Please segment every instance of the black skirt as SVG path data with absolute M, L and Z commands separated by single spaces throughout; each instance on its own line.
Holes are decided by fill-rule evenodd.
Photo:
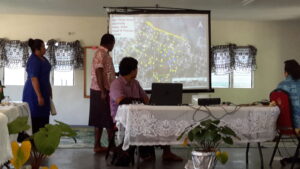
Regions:
M 97 91 L 92 89 L 90 89 L 90 105 L 89 126 L 92 126 L 100 128 L 112 128 L 113 126 L 113 121 L 110 112 L 110 106 L 109 97 L 109 93 L 107 93 L 107 98 L 105 99 L 101 99 L 101 91 Z

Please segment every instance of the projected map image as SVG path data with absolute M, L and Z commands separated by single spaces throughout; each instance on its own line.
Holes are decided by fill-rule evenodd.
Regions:
M 184 88 L 208 88 L 208 76 L 209 72 L 208 53 L 208 39 L 207 34 L 208 29 L 203 18 L 187 16 L 174 17 L 151 16 L 146 17 L 142 15 L 131 16 L 126 16 L 112 15 L 110 21 L 110 31 L 116 38 L 116 43 L 113 52 L 113 58 L 117 70 L 118 64 L 123 57 L 128 56 L 136 58 L 139 62 L 139 70 L 137 79 L 138 79 L 144 89 L 150 89 L 153 82 L 170 82 L 183 83 Z

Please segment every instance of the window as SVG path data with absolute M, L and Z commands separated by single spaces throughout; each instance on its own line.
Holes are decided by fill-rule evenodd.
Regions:
M 230 81 L 229 77 L 230 78 L 229 74 L 219 75 L 214 74 L 216 73 L 212 73 L 211 77 L 212 79 L 211 78 L 212 82 L 212 87 L 215 88 L 229 88 L 229 83 L 230 85 L 229 81 Z
M 4 70 L 4 85 L 24 85 L 25 81 L 25 68 L 11 68 L 5 67 Z M 54 86 L 73 86 L 74 84 L 74 74 L 73 69 L 71 70 L 54 70 Z
M 14 68 L 16 67 L 12 68 L 6 67 L 4 69 L 4 85 L 24 85 L 25 81 L 25 68 L 21 67 L 18 67 Z
M 253 71 L 232 71 L 234 72 L 222 75 L 217 75 L 214 73 L 213 72 L 211 76 L 212 78 L 212 87 L 215 88 L 253 88 Z
M 250 88 L 254 87 L 252 86 L 253 82 L 252 75 L 252 71 L 248 71 L 242 72 L 234 71 L 233 74 L 233 88 Z
M 74 84 L 74 73 L 73 69 L 62 70 L 58 69 L 54 69 L 54 86 L 73 86 Z
M 29 55 L 28 53 L 29 51 L 28 47 L 27 42 L 23 42 L 16 40 L 8 41 L 7 39 L 4 44 L 4 50 L 1 52 L 0 50 L 0 54 L 2 54 L 1 63 L 4 68 L 4 85 L 24 85 L 25 79 L 25 68 L 21 66 L 24 65 Z
M 253 46 L 249 45 L 250 46 L 237 46 L 234 44 L 229 44 L 225 45 L 214 46 L 212 49 L 212 70 L 211 79 L 213 88 L 253 88 L 253 73 L 256 69 L 256 61 L 255 57 L 258 50 Z

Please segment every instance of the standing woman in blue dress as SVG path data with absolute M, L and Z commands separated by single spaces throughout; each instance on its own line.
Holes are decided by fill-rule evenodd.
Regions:
M 45 46 L 43 41 L 39 39 L 28 39 L 28 45 L 30 46 L 32 53 L 30 57 L 27 62 L 26 69 L 27 75 L 27 79 L 25 83 L 23 94 L 23 101 L 28 103 L 31 111 L 32 127 L 33 133 L 38 132 L 40 128 L 44 127 L 45 125 L 49 123 L 50 107 L 50 96 L 52 99 L 52 91 L 50 81 L 50 76 L 51 66 L 48 60 L 44 56 L 46 51 Z

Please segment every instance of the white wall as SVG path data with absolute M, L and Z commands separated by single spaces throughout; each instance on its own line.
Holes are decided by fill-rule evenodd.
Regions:
M 24 15 L 0 15 L 0 38 L 7 38 L 11 40 L 27 40 L 30 38 L 39 38 L 45 41 L 53 38 L 58 40 L 69 41 L 80 40 L 83 47 L 86 46 L 98 45 L 101 35 L 107 32 L 106 25 L 106 18 L 102 17 L 77 17 L 55 16 L 46 16 Z M 58 113 L 58 115 L 53 118 L 70 124 L 82 125 L 86 125 L 88 121 L 89 103 L 89 99 L 83 99 L 83 70 L 76 70 L 74 78 L 76 84 L 72 87 L 57 87 L 53 86 L 53 97 Z M 21 100 L 22 98 L 23 86 L 7 86 L 5 89 L 5 95 L 9 96 L 14 100 Z
M 234 103 L 250 103 L 264 99 L 268 99 L 270 91 L 272 91 L 283 78 L 283 62 L 288 59 L 296 59 L 300 62 L 299 48 L 300 40 L 300 29 L 299 31 L 300 21 L 280 22 L 254 22 L 232 21 L 212 21 L 212 45 L 219 45 L 229 43 L 235 43 L 238 45 L 254 45 L 257 49 L 257 54 L 256 58 L 257 64 L 257 70 L 255 71 L 254 84 L 254 88 L 250 89 L 216 89 L 214 94 L 210 94 L 214 97 L 220 97 L 225 101 L 230 101 Z
M 300 33 L 299 29 L 300 23 L 295 21 L 287 22 L 258 22 L 236 21 L 212 21 L 211 29 L 212 41 L 212 45 L 220 45 L 228 43 L 235 43 L 238 45 L 246 45 L 250 44 L 258 48 L 257 60 L 258 68 L 255 74 L 254 85 L 254 89 L 216 89 L 214 94 L 205 94 L 214 97 L 221 97 L 222 100 L 231 101 L 235 103 L 248 103 L 267 98 L 270 91 L 276 87 L 277 83 L 283 79 L 283 60 L 294 58 L 300 62 L 299 51 L 300 37 Z M 0 15 L 0 38 L 7 38 L 11 40 L 26 40 L 29 38 L 39 38 L 46 41 L 52 38 L 59 40 L 68 41 L 80 40 L 83 46 L 90 46 L 99 44 L 99 39 L 107 30 L 107 22 L 105 17 L 78 17 L 56 16 L 15 15 Z M 83 98 L 83 70 L 76 70 L 75 75 L 75 86 L 71 87 L 53 87 L 54 102 L 56 103 L 58 114 L 55 119 L 71 124 L 82 125 L 86 125 L 88 121 L 89 100 Z M 7 86 L 5 89 L 5 95 L 9 95 L 14 100 L 21 100 L 22 94 L 23 86 Z M 184 103 L 191 103 L 191 94 L 185 94 L 183 100 Z

